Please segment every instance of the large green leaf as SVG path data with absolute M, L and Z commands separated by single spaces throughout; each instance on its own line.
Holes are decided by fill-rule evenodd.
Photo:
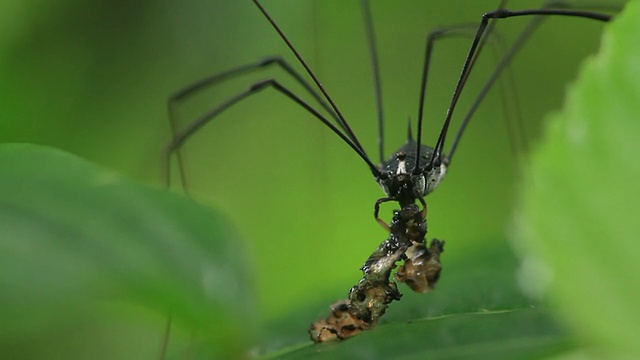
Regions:
M 0 147 L 0 358 L 157 358 L 169 315 L 173 320 L 169 353 L 175 353 L 188 346 L 196 353 L 236 355 L 245 350 L 252 337 L 252 296 L 247 275 L 247 263 L 242 245 L 220 218 L 209 210 L 177 195 L 139 185 L 69 154 L 57 150 L 30 145 L 11 144 Z
M 549 120 L 546 140 L 535 153 L 523 187 L 522 224 L 523 250 L 529 257 L 536 286 L 537 291 L 548 290 L 549 296 L 559 304 L 565 318 L 588 344 L 598 345 L 600 350 L 613 355 L 640 358 L 640 343 L 636 340 L 640 327 L 640 288 L 638 280 L 640 244 L 637 240 L 640 229 L 638 211 L 640 205 L 640 168 L 637 156 L 640 152 L 640 49 L 637 42 L 640 34 L 640 1 L 628 3 L 627 9 L 610 27 L 598 56 L 587 63 L 578 82 L 572 87 L 564 110 Z

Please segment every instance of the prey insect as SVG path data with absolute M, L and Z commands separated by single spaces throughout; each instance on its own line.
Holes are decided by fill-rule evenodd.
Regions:
M 390 232 L 389 238 L 382 243 L 367 260 L 362 268 L 364 276 L 350 291 L 348 299 L 332 306 L 328 317 L 313 324 L 310 330 L 312 340 L 318 342 L 334 339 L 344 339 L 375 326 L 391 301 L 400 299 L 401 295 L 394 282 L 389 280 L 397 262 L 403 261 L 395 276 L 396 280 L 407 283 L 414 291 L 425 292 L 433 287 L 440 274 L 440 255 L 443 250 L 443 242 L 434 239 L 427 248 L 426 235 L 427 204 L 424 198 L 438 187 L 448 170 L 463 133 L 478 106 L 498 77 L 545 16 L 568 16 L 608 22 L 612 16 L 596 12 L 568 9 L 556 4 L 533 10 L 510 11 L 500 6 L 497 10 L 483 14 L 474 34 L 442 126 L 434 146 L 428 146 L 422 143 L 423 114 L 432 48 L 437 39 L 460 30 L 456 27 L 441 29 L 427 36 L 420 90 L 415 139 L 409 134 L 406 143 L 384 161 L 384 138 L 380 80 L 373 30 L 368 2 L 362 0 L 362 5 L 373 63 L 378 115 L 378 149 L 380 165 L 376 165 L 367 153 L 335 102 L 299 52 L 258 0 L 252 0 L 282 39 L 306 72 L 306 77 L 280 57 L 271 57 L 259 62 L 238 67 L 203 79 L 175 93 L 169 100 L 169 116 L 173 138 L 166 148 L 167 185 L 170 185 L 171 174 L 169 166 L 171 156 L 175 154 L 183 188 L 186 184 L 180 150 L 193 135 L 226 110 L 267 89 L 271 89 L 298 105 L 341 139 L 366 165 L 386 195 L 374 202 L 373 215 L 377 222 Z M 504 55 L 462 120 L 446 156 L 444 149 L 453 114 L 469 75 L 489 36 L 495 20 L 523 16 L 534 17 Z M 277 66 L 303 89 L 314 102 L 309 102 L 276 79 L 263 80 L 230 97 L 196 119 L 183 129 L 177 127 L 178 106 L 185 100 L 202 90 L 268 66 Z M 390 226 L 379 217 L 380 205 L 386 202 L 397 202 L 401 210 L 395 210 Z
M 425 238 L 427 230 L 425 213 L 415 204 L 410 204 L 395 212 L 390 225 L 390 237 L 379 245 L 362 267 L 363 277 L 349 292 L 348 299 L 332 304 L 328 317 L 312 324 L 309 333 L 313 342 L 322 342 L 336 339 L 343 340 L 375 327 L 391 302 L 400 299 L 402 295 L 399 291 L 395 282 L 390 281 L 391 272 L 402 259 L 404 264 L 396 271 L 395 279 L 408 285 L 415 291 L 423 293 L 431 290 L 437 281 L 442 267 L 439 260 L 440 255 L 443 251 L 444 242 L 434 239 L 427 249 Z

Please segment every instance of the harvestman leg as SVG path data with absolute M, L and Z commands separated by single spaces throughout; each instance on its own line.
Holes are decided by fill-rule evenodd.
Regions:
M 465 115 L 455 135 L 452 145 L 448 154 L 449 161 L 451 161 L 461 137 L 465 130 L 471 118 L 490 89 L 504 69 L 508 67 L 510 62 L 528 39 L 540 26 L 542 22 L 547 17 L 539 15 L 555 15 L 553 14 L 532 14 L 537 16 L 531 20 L 521 32 L 507 52 L 502 58 L 497 66 L 484 85 Z M 563 2 L 552 2 L 547 4 L 537 11 L 551 10 L 554 8 L 560 8 L 558 10 L 572 11 L 570 5 Z M 527 143 L 521 122 L 517 122 L 519 129 L 509 130 L 509 133 L 518 134 L 524 150 L 526 153 L 527 147 Z M 489 15 L 489 20 L 494 19 L 502 19 L 507 17 L 502 17 L 495 13 L 494 17 Z M 474 56 L 476 59 L 481 50 L 477 50 Z M 607 21 L 609 20 L 598 18 L 594 20 Z M 577 14 L 574 16 L 584 17 Z M 591 16 L 586 18 L 593 19 Z M 524 15 L 514 15 L 516 16 L 523 16 Z M 467 72 L 467 76 L 470 70 Z
M 186 181 L 182 167 L 182 161 L 179 148 L 173 145 L 176 141 L 176 137 L 179 136 L 177 126 L 178 113 L 177 106 L 185 100 L 208 88 L 213 87 L 224 81 L 241 76 L 250 72 L 260 70 L 272 65 L 276 65 L 282 69 L 300 84 L 331 116 L 342 130 L 349 134 L 349 139 L 357 144 L 357 140 L 349 131 L 345 125 L 335 112 L 312 86 L 291 66 L 279 56 L 273 56 L 264 59 L 258 62 L 237 67 L 221 73 L 210 76 L 192 84 L 173 94 L 168 101 L 169 121 L 173 136 L 173 140 L 166 149 L 167 157 L 175 151 L 178 161 L 182 185 L 185 186 Z M 165 174 L 168 187 L 170 179 L 168 158 L 166 163 Z M 195 123 L 189 126 L 193 127 Z
M 420 91 L 418 117 L 417 136 L 416 161 L 412 172 L 416 175 L 420 174 L 423 170 L 420 166 L 420 156 L 422 140 L 422 126 L 423 122 L 424 106 L 426 98 L 426 91 L 431 58 L 435 41 L 440 39 L 447 38 L 453 35 L 460 35 L 469 30 L 470 25 L 459 25 L 457 26 L 447 27 L 434 30 L 427 35 L 423 65 L 423 70 Z M 430 170 L 433 164 L 439 165 L 440 159 L 434 160 L 436 156 L 435 150 L 428 166 Z M 478 46 L 482 50 L 488 38 L 487 35 Z M 477 58 L 473 58 L 469 66 L 471 71 Z M 487 31 L 488 34 L 493 34 L 493 25 Z M 463 78 L 462 87 L 466 83 L 467 77 Z
M 294 79 L 333 117 L 338 125 L 345 131 L 344 126 L 333 110 L 308 81 L 307 81 L 289 64 L 280 56 L 276 55 L 265 58 L 255 63 L 240 66 L 208 77 L 200 80 L 190 85 L 171 95 L 168 101 L 168 105 L 170 117 L 170 121 L 172 121 L 172 126 L 176 125 L 174 120 L 178 117 L 176 107 L 184 100 L 201 91 L 214 86 L 226 80 L 241 76 L 247 73 L 264 69 L 272 65 L 276 65 L 288 74 Z
M 255 84 L 248 89 L 228 99 L 190 124 L 184 131 L 174 136 L 171 142 L 166 148 L 165 161 L 167 161 L 167 169 L 169 168 L 169 158 L 171 154 L 181 148 L 191 136 L 217 116 L 229 108 L 250 96 L 256 94 L 267 87 L 271 87 L 279 92 L 302 107 L 329 128 L 354 150 L 359 156 L 369 164 L 369 166 L 375 168 L 375 166 L 361 149 L 325 117 L 310 105 L 274 79 L 268 79 Z M 167 182 L 169 182 L 170 175 L 168 169 L 167 172 Z
M 486 30 L 490 20 L 504 19 L 523 16 L 568 16 L 607 22 L 613 15 L 598 12 L 577 10 L 558 9 L 550 8 L 541 8 L 532 10 L 512 11 L 505 9 L 501 9 L 483 14 L 477 33 L 473 41 L 468 54 L 466 58 L 451 101 L 449 105 L 444 123 L 434 150 L 434 155 L 431 160 L 432 167 L 436 159 L 441 157 L 447 132 L 453 112 L 458 101 L 467 77 L 468 77 L 472 60 L 480 50 L 478 45 Z M 484 87 L 480 96 L 484 96 L 495 79 L 510 61 L 533 30 L 526 28 L 522 34 L 527 34 L 523 40 L 517 40 L 496 69 L 487 83 L 486 90 Z M 458 143 L 460 137 L 470 119 L 470 114 L 463 122 L 456 136 L 449 156 L 450 158 Z M 478 105 L 473 104 L 471 114 Z

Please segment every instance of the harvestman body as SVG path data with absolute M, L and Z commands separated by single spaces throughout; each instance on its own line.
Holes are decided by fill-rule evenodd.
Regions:
M 184 186 L 184 174 L 179 150 L 193 134 L 221 113 L 248 97 L 269 87 L 274 89 L 306 110 L 342 139 L 367 165 L 386 195 L 375 202 L 374 216 L 379 223 L 390 232 L 389 238 L 382 243 L 367 260 L 362 268 L 364 277 L 351 290 L 347 299 L 332 306 L 328 317 L 311 325 L 310 334 L 313 341 L 318 342 L 334 339 L 344 339 L 375 326 L 391 301 L 401 299 L 395 282 L 389 280 L 397 261 L 404 261 L 395 276 L 396 280 L 407 283 L 416 292 L 426 292 L 433 287 L 439 276 L 441 268 L 439 259 L 444 243 L 435 238 L 427 248 L 425 238 L 427 232 L 425 196 L 437 188 L 445 174 L 462 135 L 474 112 L 502 71 L 539 24 L 543 16 L 569 16 L 608 22 L 612 16 L 596 12 L 568 9 L 558 2 L 535 10 L 510 11 L 500 6 L 498 10 L 484 14 L 473 38 L 437 141 L 432 148 L 421 143 L 424 101 L 431 53 L 435 40 L 460 31 L 461 27 L 442 28 L 427 35 L 417 122 L 417 139 L 413 139 L 410 130 L 407 142 L 386 161 L 383 160 L 383 126 L 380 83 L 376 49 L 368 1 L 362 0 L 362 6 L 373 65 L 378 113 L 379 152 L 381 165 L 376 166 L 369 157 L 335 103 L 316 76 L 286 36 L 258 1 L 252 0 L 282 38 L 312 81 L 307 80 L 280 57 L 272 57 L 256 63 L 238 67 L 201 80 L 174 94 L 169 100 L 169 118 L 174 137 L 165 149 L 167 186 L 170 180 L 169 159 L 175 152 Z M 532 20 L 504 55 L 461 122 L 447 156 L 443 152 L 446 137 L 454 110 L 468 76 L 492 29 L 492 20 L 533 15 Z M 205 88 L 213 86 L 222 81 L 271 65 L 280 67 L 309 93 L 324 112 L 329 114 L 330 120 L 308 103 L 274 79 L 259 82 L 223 102 L 191 123 L 185 130 L 178 132 L 176 124 L 177 112 L 176 106 L 184 99 Z M 378 217 L 380 203 L 397 200 L 401 209 L 396 211 L 389 226 Z M 416 201 L 422 205 L 422 210 L 416 205 Z

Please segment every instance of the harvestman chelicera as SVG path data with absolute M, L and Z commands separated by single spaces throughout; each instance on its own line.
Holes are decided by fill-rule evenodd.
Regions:
M 497 10 L 485 13 L 476 29 L 437 140 L 433 147 L 422 144 L 423 115 L 429 66 L 435 40 L 462 32 L 468 34 L 469 24 L 438 29 L 427 36 L 421 81 L 415 140 L 409 131 L 407 142 L 388 159 L 384 159 L 384 141 L 382 99 L 377 53 L 368 1 L 361 1 L 372 62 L 377 111 L 379 165 L 375 165 L 362 146 L 336 104 L 303 58 L 258 0 L 252 0 L 289 48 L 312 82 L 279 56 L 270 57 L 258 62 L 237 67 L 200 80 L 173 94 L 168 101 L 169 119 L 173 137 L 165 149 L 166 181 L 169 187 L 171 178 L 170 157 L 175 154 L 183 187 L 186 182 L 180 150 L 191 136 L 227 109 L 268 88 L 275 90 L 306 110 L 339 137 L 363 160 L 385 193 L 374 205 L 374 216 L 377 222 L 390 232 L 390 237 L 381 244 L 368 259 L 362 268 L 364 276 L 351 290 L 347 299 L 332 306 L 328 317 L 313 324 L 310 330 L 312 341 L 319 342 L 334 339 L 344 339 L 375 326 L 391 301 L 401 299 L 395 283 L 389 279 L 396 262 L 403 261 L 395 276 L 396 280 L 407 283 L 414 291 L 425 292 L 432 288 L 439 276 L 441 268 L 439 257 L 445 243 L 435 239 L 426 247 L 426 217 L 427 203 L 423 198 L 437 188 L 445 175 L 465 129 L 479 105 L 501 73 L 544 18 L 551 16 L 575 17 L 605 22 L 610 20 L 612 15 L 590 10 L 578 10 L 561 3 L 551 3 L 539 9 L 512 11 L 505 9 L 502 3 Z M 492 31 L 494 20 L 524 16 L 533 18 L 502 57 L 462 120 L 446 157 L 443 150 L 453 113 L 472 68 Z M 261 81 L 220 103 L 181 130 L 177 128 L 178 107 L 181 102 L 202 90 L 226 81 L 270 66 L 278 66 L 307 92 L 322 110 L 320 111 L 275 79 Z M 397 200 L 401 209 L 395 211 L 391 223 L 387 224 L 379 218 L 380 204 Z

